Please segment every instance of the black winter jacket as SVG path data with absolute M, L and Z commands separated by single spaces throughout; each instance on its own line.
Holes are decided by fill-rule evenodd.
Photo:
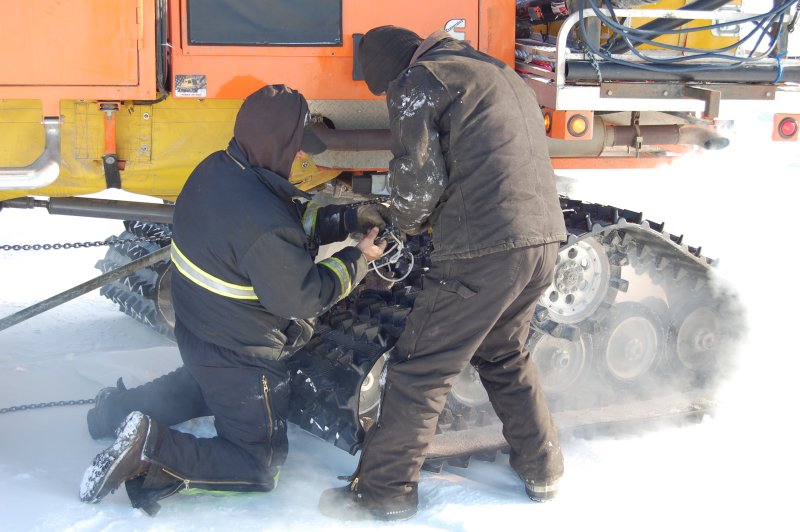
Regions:
M 217 294 L 195 283 L 179 271 L 173 272 L 172 295 L 176 318 L 200 339 L 237 351 L 272 358 L 284 356 L 305 343 L 310 335 L 313 318 L 326 311 L 356 285 L 366 272 L 367 263 L 359 249 L 348 246 L 323 263 L 315 264 L 314 257 L 318 245 L 342 240 L 347 236 L 341 215 L 343 207 L 336 205 L 320 208 L 298 203 L 295 198 L 310 198 L 282 177 L 266 169 L 251 166 L 236 141 L 232 140 L 227 150 L 214 153 L 204 160 L 189 177 L 177 200 L 174 216 L 173 243 L 187 259 L 206 273 L 228 283 L 253 287 L 258 299 L 236 299 Z M 304 230 L 302 215 L 312 208 L 307 225 L 314 232 L 309 236 Z
M 387 93 L 394 159 L 389 163 L 393 222 L 401 229 L 412 231 L 420 226 L 432 226 L 435 257 L 442 259 L 470 258 L 504 250 L 565 240 L 566 232 L 548 152 L 541 111 L 533 92 L 515 72 L 502 63 L 438 31 L 421 44 L 420 49 L 436 43 L 389 85 Z

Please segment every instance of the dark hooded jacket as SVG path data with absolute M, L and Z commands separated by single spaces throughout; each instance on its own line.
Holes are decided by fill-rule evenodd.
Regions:
M 172 295 L 176 318 L 202 340 L 237 351 L 272 358 L 284 356 L 300 346 L 310 337 L 312 318 L 324 312 L 353 288 L 366 272 L 367 262 L 358 248 L 348 246 L 320 264 L 313 261 L 317 246 L 346 238 L 341 206 L 318 207 L 296 200 L 310 197 L 286 181 L 300 144 L 307 106 L 301 95 L 293 90 L 278 86 L 263 89 L 246 100 L 238 114 L 232 140 L 227 149 L 210 155 L 193 171 L 177 199 L 174 217 L 173 262 L 177 248 L 183 257 L 215 281 L 252 288 L 258 299 L 238 299 L 219 294 L 193 281 L 178 267 L 172 277 Z
M 393 222 L 402 229 L 413 232 L 422 227 L 432 227 L 435 256 L 441 259 L 460 259 L 480 256 L 499 251 L 561 241 L 567 236 L 547 146 L 542 115 L 534 93 L 514 71 L 501 62 L 440 31 L 421 43 L 412 56 L 411 63 L 387 87 L 387 98 L 392 136 L 391 147 L 394 156 L 389 171 Z

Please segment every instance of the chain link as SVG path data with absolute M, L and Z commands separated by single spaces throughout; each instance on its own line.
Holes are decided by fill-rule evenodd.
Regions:
M 356 207 L 366 205 L 391 203 L 390 198 L 386 197 L 381 197 L 365 200 L 344 204 L 345 207 Z
M 798 16 L 800 16 L 800 0 L 798 0 L 798 1 L 795 7 L 795 12 L 793 17 L 791 21 L 788 23 L 787 28 L 788 33 L 793 33 L 796 23 L 798 19 Z
M 596 73 L 597 77 L 599 83 L 603 83 L 603 79 L 599 64 L 596 57 L 595 53 L 586 46 L 587 45 L 580 40 L 579 45 L 580 47 L 588 57 Z
M 128 244 L 165 242 L 171 240 L 171 236 L 162 235 L 158 235 L 137 237 L 128 239 L 112 238 L 102 241 L 93 241 L 69 243 L 23 244 L 4 244 L 0 245 L 0 251 L 31 251 L 87 248 L 103 246 L 110 246 L 129 243 Z M 386 203 L 389 198 L 377 198 L 348 204 L 347 207 L 356 207 L 364 205 Z
M 0 408 L 0 414 L 37 409 L 40 409 L 59 406 L 66 406 L 87 405 L 96 403 L 93 397 L 92 399 L 69 400 L 59 401 L 55 401 L 44 403 L 35 403 L 20 405 L 4 408 Z
M 93 241 L 70 243 L 40 244 L 6 244 L 0 245 L 0 250 L 5 251 L 27 251 L 54 250 L 80 248 L 88 248 L 102 246 L 110 246 L 127 243 L 134 244 L 138 243 L 159 242 L 169 241 L 171 237 L 163 235 L 155 235 L 153 236 L 145 236 L 126 239 L 113 238 L 102 241 Z
M 93 241 L 69 243 L 23 244 L 4 244 L 0 245 L 0 251 L 31 251 L 87 248 L 103 246 L 110 246 L 129 243 L 128 244 L 166 242 L 171 240 L 171 236 L 162 235 L 157 235 L 137 237 L 128 239 L 112 238 L 102 241 Z M 372 204 L 386 203 L 390 199 L 386 198 L 378 198 L 347 204 L 348 207 L 354 207 Z
M 8 244 L 0 245 L 0 251 L 27 251 L 52 250 L 106 246 L 129 243 L 133 244 L 138 243 L 170 241 L 172 237 L 163 235 L 155 235 L 125 239 L 111 238 L 104 241 L 92 241 L 72 243 L 38 244 Z M 57 401 L 42 403 L 34 403 L 0 408 L 0 414 L 61 406 L 89 405 L 95 403 L 95 399 L 88 399 Z M 347 204 L 351 207 L 372 204 L 385 203 L 388 199 L 373 199 Z

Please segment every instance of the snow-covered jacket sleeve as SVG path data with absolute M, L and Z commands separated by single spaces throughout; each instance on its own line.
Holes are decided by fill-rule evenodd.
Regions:
M 387 98 L 390 119 L 392 160 L 389 165 L 389 181 L 392 201 L 391 214 L 393 223 L 402 230 L 414 231 L 425 225 L 437 204 L 447 184 L 446 166 L 439 140 L 438 120 L 449 104 L 446 88 L 424 67 L 412 67 L 388 87 Z
M 335 303 L 346 296 L 363 278 L 367 270 L 366 259 L 358 248 L 350 246 L 315 264 L 305 234 L 299 226 L 295 228 L 283 227 L 262 235 L 246 254 L 243 265 L 261 304 L 271 313 L 289 319 L 303 319 L 315 317 L 327 311 Z

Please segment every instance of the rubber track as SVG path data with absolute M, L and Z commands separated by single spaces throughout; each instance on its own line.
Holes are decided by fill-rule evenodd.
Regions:
M 663 225 L 645 219 L 641 213 L 605 206 L 564 199 L 562 203 L 570 236 L 564 248 L 588 238 L 597 239 L 605 248 L 613 268 L 634 265 L 638 275 L 648 275 L 667 291 L 682 289 L 701 300 L 709 298 L 708 277 L 713 261 L 703 256 L 700 249 L 686 245 L 681 237 L 666 232 Z M 596 364 L 592 364 L 594 390 L 590 397 L 579 401 L 567 395 L 550 394 L 548 398 L 560 431 L 585 434 L 590 431 L 616 429 L 666 420 L 696 419 L 713 408 L 713 392 L 708 382 L 673 382 L 672 367 L 659 365 L 657 379 L 668 386 L 654 394 L 650 386 L 632 388 L 601 375 Z M 493 459 L 497 452 L 505 448 L 499 421 L 488 404 L 477 408 L 458 403 L 451 394 L 440 417 L 436 436 L 428 451 L 425 469 L 437 471 L 445 464 L 466 466 L 472 458 Z M 356 344 L 391 347 L 402 329 L 416 290 L 413 286 L 394 286 L 391 292 L 364 290 L 357 296 L 341 303 L 325 318 L 326 326 L 341 330 L 347 340 L 345 351 L 352 350 Z M 623 312 L 655 313 L 640 303 L 612 304 L 616 291 L 626 291 L 628 284 L 617 272 L 611 279 L 611 290 L 598 311 L 580 324 L 561 324 L 554 322 L 539 308 L 536 334 L 570 338 L 587 335 L 598 343 L 604 342 L 604 325 L 617 319 Z M 345 421 L 326 419 L 327 431 L 315 426 L 312 432 L 354 453 L 358 450 L 363 433 L 353 412 L 348 412 Z M 327 380 L 328 372 L 310 377 L 309 372 L 304 373 L 318 389 L 326 389 L 328 394 L 337 386 L 336 379 Z M 320 355 L 301 350 L 293 359 L 302 366 L 302 359 Z M 347 446 L 337 443 L 343 433 L 347 434 Z M 335 343 L 337 338 L 325 332 L 326 341 Z M 369 368 L 359 367 L 358 374 L 362 377 Z M 337 399 L 336 407 L 341 414 L 342 401 Z M 348 389 L 357 392 L 349 382 Z M 337 348 L 328 343 L 326 349 Z M 302 416 L 295 411 L 295 419 Z
M 164 318 L 157 308 L 158 292 L 158 283 L 169 265 L 169 261 L 165 260 L 149 268 L 143 269 L 101 288 L 100 294 L 118 305 L 121 311 L 161 334 L 174 339 L 172 327 Z M 98 261 L 95 266 L 104 273 L 157 250 L 168 244 L 169 240 L 160 243 L 146 242 L 133 244 L 126 242 L 110 246 L 104 258 Z M 171 236 L 171 230 L 168 225 L 133 221 L 124 221 L 126 230 L 118 236 L 108 238 L 131 239 L 138 237 Z
M 415 236 L 409 244 L 417 255 L 415 271 L 404 283 L 385 290 L 360 289 L 320 318 L 320 325 L 311 341 L 289 360 L 293 387 L 289 421 L 351 453 L 359 451 L 364 432 L 362 426 L 373 423 L 376 411 L 358 413 L 359 389 L 374 363 L 395 344 L 420 285 L 422 266 L 428 264 L 429 241 Z M 637 275 L 647 275 L 669 294 L 681 291 L 682 298 L 710 299 L 709 273 L 714 262 L 702 255 L 700 248 L 687 246 L 681 237 L 666 232 L 664 225 L 645 219 L 641 213 L 617 208 L 565 199 L 561 201 L 569 236 L 562 250 L 590 237 L 602 244 L 613 270 L 609 290 L 597 311 L 579 324 L 557 323 L 543 307 L 537 308 L 532 335 L 571 339 L 586 337 L 594 343 L 604 342 L 605 328 L 633 305 L 613 303 L 617 292 L 626 292 L 629 283 L 619 275 L 620 268 L 631 266 Z M 561 431 L 586 431 L 588 427 L 608 427 L 628 425 L 636 421 L 701 415 L 713 406 L 711 379 L 691 382 L 690 386 L 652 396 L 600 377 L 602 387 L 587 400 L 577 400 L 565 394 L 547 394 Z M 438 470 L 446 463 L 464 466 L 473 458 L 492 459 L 504 446 L 498 421 L 488 404 L 475 408 L 458 403 L 451 395 L 440 417 L 437 435 L 429 450 L 427 469 Z M 165 264 L 104 289 L 123 311 L 163 333 L 170 327 L 155 310 L 157 278 L 167 269 Z M 100 268 L 112 268 L 122 257 L 133 257 L 153 247 L 149 244 L 110 251 Z M 137 235 L 170 230 L 166 225 L 126 223 L 126 234 Z M 735 314 L 736 306 L 723 296 L 718 303 Z M 660 376 L 668 380 L 673 367 L 665 365 Z M 596 377 L 601 376 L 595 362 L 590 366 Z

